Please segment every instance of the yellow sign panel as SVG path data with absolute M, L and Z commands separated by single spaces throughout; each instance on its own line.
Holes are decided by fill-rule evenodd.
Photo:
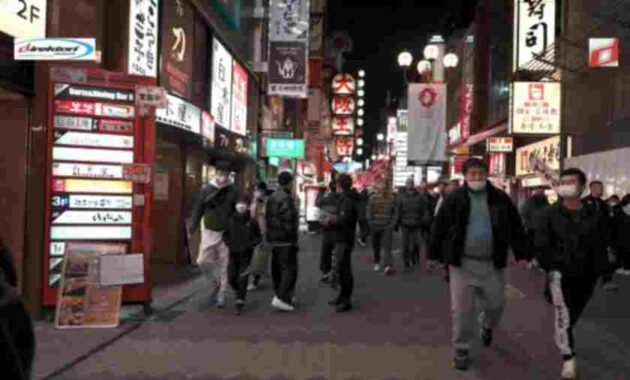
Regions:
M 74 179 L 53 179 L 53 192 L 81 193 L 113 194 L 132 194 L 132 182 L 128 181 L 102 180 Z

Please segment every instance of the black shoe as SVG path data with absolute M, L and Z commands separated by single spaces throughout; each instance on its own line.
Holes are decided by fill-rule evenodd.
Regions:
M 462 371 L 467 371 L 469 367 L 470 363 L 469 355 L 467 350 L 457 350 L 453 361 L 453 365 L 455 369 Z
M 245 302 L 241 300 L 237 300 L 236 303 L 236 313 L 237 315 L 241 315 L 244 312 L 245 308 Z
M 328 300 L 328 305 L 333 306 L 337 306 L 342 303 L 341 302 L 338 298 L 335 298 L 333 299 L 329 301 Z
M 342 302 L 336 306 L 336 312 L 340 313 L 347 312 L 351 310 L 352 310 L 352 304 L 349 302 Z
M 330 279 L 329 275 L 323 275 L 320 280 L 323 284 L 330 284 Z
M 489 347 L 492 345 L 493 339 L 493 330 L 488 328 L 482 328 L 481 332 L 481 336 L 483 344 L 485 347 Z

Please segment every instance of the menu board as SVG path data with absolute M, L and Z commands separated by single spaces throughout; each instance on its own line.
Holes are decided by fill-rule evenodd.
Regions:
M 62 286 L 58 293 L 56 327 L 107 327 L 117 325 L 121 296 L 120 287 L 103 288 L 97 287 L 95 267 L 99 254 L 124 254 L 131 246 L 134 218 L 133 208 L 134 182 L 128 177 L 126 167 L 139 164 L 136 160 L 135 149 L 137 144 L 134 134 L 136 119 L 135 99 L 136 95 L 134 89 L 54 83 L 53 112 L 49 137 L 51 152 L 49 172 L 50 208 L 47 217 L 48 234 L 49 240 L 47 284 L 52 288 Z
M 79 328 L 102 328 L 118 326 L 120 318 L 120 309 L 122 297 L 122 288 L 119 286 L 103 287 L 99 285 L 99 271 L 100 257 L 107 255 L 121 255 L 126 253 L 126 244 L 119 244 L 101 243 L 97 244 L 89 243 L 71 243 L 65 248 L 66 254 L 64 259 L 51 259 L 51 263 L 63 262 L 55 320 L 55 326 L 60 329 Z

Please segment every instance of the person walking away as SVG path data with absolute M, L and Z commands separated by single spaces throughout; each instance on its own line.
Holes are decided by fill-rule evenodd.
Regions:
M 493 338 L 493 331 L 500 322 L 505 304 L 505 283 L 504 272 L 507 262 L 509 247 L 522 265 L 528 257 L 528 251 L 521 221 L 517 209 L 507 194 L 496 188 L 487 180 L 488 168 L 485 162 L 476 158 L 470 158 L 463 166 L 465 185 L 446 198 L 437 216 L 433 230 L 429 255 L 433 267 L 436 261 L 449 265 L 454 351 L 454 367 L 459 370 L 467 370 L 470 363 L 470 352 L 477 319 L 481 322 L 481 338 L 485 346 L 491 346 Z M 475 313 L 477 300 L 483 309 L 478 319 Z
M 35 349 L 35 335 L 31 319 L 23 302 L 16 289 L 17 283 L 16 272 L 10 252 L 0 238 L 0 370 L 3 379 L 22 380 L 27 380 L 31 378 Z
M 584 203 L 595 210 L 596 212 L 600 213 L 609 226 L 606 230 L 606 239 L 610 244 L 611 238 L 610 234 L 613 229 L 610 217 L 608 205 L 602 198 L 604 194 L 604 186 L 602 182 L 598 180 L 594 180 L 589 185 L 589 195 L 584 198 Z M 613 280 L 615 270 L 615 266 L 612 260 L 612 253 L 611 246 L 609 243 L 608 248 L 608 264 L 603 273 L 601 283 L 605 290 L 610 291 L 614 291 L 618 290 L 618 285 Z
M 630 235 L 627 234 L 630 229 L 630 194 L 624 196 L 620 202 L 619 197 L 615 196 L 610 197 L 607 202 L 611 212 L 612 231 L 611 232 L 611 243 L 614 248 L 614 253 L 616 260 L 617 273 L 626 276 L 630 275 Z
M 367 204 L 370 198 L 370 194 L 368 188 L 366 187 L 359 193 L 358 202 L 358 215 L 359 231 L 359 235 L 358 244 L 364 248 L 367 244 L 367 239 L 370 235 L 369 223 L 368 223 L 366 215 L 367 215 Z
M 231 218 L 225 236 L 225 241 L 229 249 L 229 254 L 228 277 L 230 285 L 236 293 L 236 303 L 235 303 L 237 314 L 241 314 L 244 310 L 249 278 L 247 275 L 243 276 L 243 272 L 247 269 L 251 262 L 254 248 L 262 242 L 262 234 L 260 228 L 256 219 L 252 218 L 250 209 L 251 201 L 248 196 L 242 196 L 237 203 L 235 207 L 236 211 Z
M 294 311 L 293 300 L 298 272 L 298 263 L 297 259 L 298 245 L 299 216 L 291 190 L 294 178 L 290 172 L 284 171 L 278 175 L 278 189 L 267 199 L 266 225 L 268 242 L 272 247 L 272 277 L 275 294 L 271 304 L 276 309 L 282 311 Z
M 447 196 L 455 190 L 452 187 L 450 192 L 449 187 L 450 182 L 446 181 L 440 181 L 437 188 L 437 193 L 438 197 L 433 215 L 434 219 L 436 218 Z M 450 281 L 448 269 L 448 265 L 443 264 L 441 269 L 443 278 L 446 283 Z M 430 246 L 431 242 L 428 242 L 427 246 Z M 430 229 L 433 230 L 433 224 Z M 429 240 L 431 237 L 429 234 Z
M 214 284 L 217 291 L 216 305 L 220 308 L 224 307 L 228 281 L 227 274 L 229 255 L 229 251 L 223 236 L 228 227 L 231 218 L 234 213 L 238 195 L 236 188 L 229 180 L 230 166 L 225 162 L 218 162 L 215 179 L 202 189 L 201 193 L 193 208 L 192 217 L 192 224 L 189 234 L 193 235 L 202 222 L 200 254 L 197 259 L 198 264 Z
M 607 268 L 607 241 L 601 237 L 606 235 L 609 223 L 600 210 L 593 207 L 593 203 L 579 200 L 586 184 L 586 176 L 580 169 L 568 168 L 561 173 L 559 186 L 557 190 L 560 200 L 545 211 L 535 231 L 535 241 L 539 264 L 548 275 L 550 292 L 555 312 L 555 341 L 563 357 L 562 379 L 576 379 L 575 342 L 573 336 L 574 327 L 592 295 L 600 276 Z
M 396 206 L 392 191 L 383 183 L 377 183 L 375 186 L 375 192 L 368 202 L 367 209 L 367 218 L 370 222 L 370 229 L 372 233 L 372 239 L 374 255 L 374 271 L 380 271 L 384 266 L 384 274 L 389 275 L 394 274 L 394 269 L 392 253 L 393 234 L 395 226 Z M 383 249 L 384 255 L 380 256 Z
M 528 242 L 533 248 L 533 243 L 535 227 L 537 222 L 546 208 L 550 205 L 546 195 L 542 189 L 535 189 L 531 197 L 526 200 L 523 204 L 520 211 Z M 536 266 L 536 259 L 532 260 L 530 269 Z
M 335 246 L 337 265 L 333 264 L 333 268 L 336 268 L 339 281 L 340 289 L 337 297 L 328 304 L 335 306 L 337 312 L 346 312 L 352 309 L 352 296 L 354 284 L 354 280 L 352 272 L 352 252 L 354 247 L 358 218 L 358 204 L 360 201 L 358 194 L 352 187 L 352 178 L 346 174 L 342 174 L 337 179 L 337 191 L 340 193 L 338 201 L 338 206 L 339 212 L 337 216 L 329 216 L 325 222 L 325 224 L 334 228 L 333 239 Z
M 328 217 L 338 215 L 338 201 L 339 195 L 336 188 L 337 186 L 335 181 L 331 181 L 329 185 L 329 191 L 324 194 L 317 200 L 316 205 L 321 211 L 321 218 L 323 229 L 323 236 L 320 257 L 320 262 L 319 267 L 321 274 L 321 282 L 326 283 L 330 283 L 331 278 L 332 260 L 333 252 L 335 243 L 334 240 L 334 227 L 326 225 L 323 221 Z
M 251 205 L 251 217 L 257 222 L 263 236 L 264 238 L 266 230 L 265 225 L 266 207 L 268 188 L 265 182 L 258 183 L 254 192 L 254 199 Z M 251 276 L 247 291 L 252 291 L 257 290 L 259 287 L 262 274 L 255 274 Z
M 421 249 L 424 242 L 421 233 L 421 227 L 428 224 L 431 218 L 429 206 L 425 197 L 417 191 L 414 185 L 413 176 L 406 181 L 406 189 L 399 194 L 398 199 L 396 220 L 402 231 L 402 240 L 403 260 L 405 269 L 407 270 L 416 265 L 418 260 L 414 256 L 414 252 Z

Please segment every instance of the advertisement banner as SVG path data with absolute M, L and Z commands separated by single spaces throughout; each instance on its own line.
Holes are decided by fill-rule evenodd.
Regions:
M 158 61 L 157 57 L 158 51 L 159 31 L 158 26 L 159 0 L 132 0 L 130 4 L 129 29 L 128 58 L 128 73 L 130 74 L 150 77 L 154 78 L 157 77 L 157 69 Z
M 466 141 L 470 136 L 470 125 L 471 117 L 473 110 L 473 84 L 463 84 L 461 88 L 461 94 L 459 106 L 460 106 L 459 113 L 459 124 L 461 127 L 461 140 Z
M 514 82 L 512 89 L 512 105 L 511 122 L 510 127 L 513 134 L 560 134 L 561 110 L 561 84 L 554 82 Z
M 104 134 L 98 133 L 89 133 L 70 131 L 54 131 L 54 145 L 66 145 L 92 147 L 104 147 L 124 149 L 132 149 L 134 146 L 134 139 L 132 136 Z
M 96 41 L 94 38 L 53 38 L 31 39 L 15 38 L 14 45 L 14 60 L 41 61 L 63 61 L 67 60 L 90 61 L 96 61 L 97 58 L 95 45 Z
M 242 136 L 246 135 L 247 131 L 248 83 L 248 74 L 242 66 L 238 62 L 234 61 L 233 67 L 232 84 L 232 117 L 231 130 L 236 133 Z
M 156 109 L 156 121 L 168 125 L 188 131 L 199 135 L 201 131 L 201 113 L 200 109 L 192 104 L 172 95 L 168 95 L 168 105 L 165 109 Z
M 555 43 L 556 21 L 556 0 L 515 0 L 514 9 L 514 59 L 513 68 L 515 72 L 534 60 L 534 55 L 538 55 L 544 52 L 547 48 Z M 539 69 L 548 69 L 543 66 Z M 547 56 L 546 59 L 551 58 Z
M 446 88 L 446 84 L 410 84 L 408 92 L 408 120 L 409 124 L 408 145 L 408 161 L 417 166 L 440 164 L 447 161 L 446 152 Z
M 162 45 L 160 84 L 171 92 L 186 99 L 190 99 L 192 91 L 193 51 L 194 15 L 193 10 L 187 1 L 175 1 L 171 0 L 164 2 L 163 6 L 162 29 L 161 33 Z
M 537 161 L 543 164 L 551 170 L 558 171 L 560 167 L 560 136 L 556 136 L 545 140 L 516 149 L 516 175 L 521 176 L 533 174 L 537 173 L 535 164 Z
M 487 151 L 491 153 L 511 153 L 513 150 L 513 146 L 514 146 L 512 137 L 492 137 L 487 140 Z
M 270 0 L 270 20 L 269 37 L 270 41 L 289 41 L 294 42 L 298 41 L 306 43 L 308 40 L 309 22 L 310 8 L 308 0 Z
M 269 84 L 268 93 L 271 95 L 276 95 L 288 97 L 307 98 L 308 94 L 307 73 L 307 48 L 305 43 L 299 42 L 283 42 L 271 41 L 269 55 Z
M 231 123 L 231 113 L 232 89 L 233 59 L 228 51 L 220 41 L 214 38 L 213 41 L 212 74 L 211 114 L 214 118 L 216 124 L 229 130 L 232 128 Z
M 94 328 L 115 327 L 119 325 L 122 290 L 121 286 L 107 287 L 101 287 L 98 278 L 100 257 L 104 255 L 118 255 L 126 253 L 126 245 L 103 243 L 99 244 L 77 243 L 72 243 L 67 246 L 61 277 L 61 284 L 59 288 L 59 294 L 55 316 L 55 327 L 60 329 L 77 328 Z
M 10 36 L 25 38 L 44 38 L 46 35 L 47 5 L 48 0 L 29 0 L 26 2 L 23 0 L 0 0 L 0 26 L 0 30 Z

